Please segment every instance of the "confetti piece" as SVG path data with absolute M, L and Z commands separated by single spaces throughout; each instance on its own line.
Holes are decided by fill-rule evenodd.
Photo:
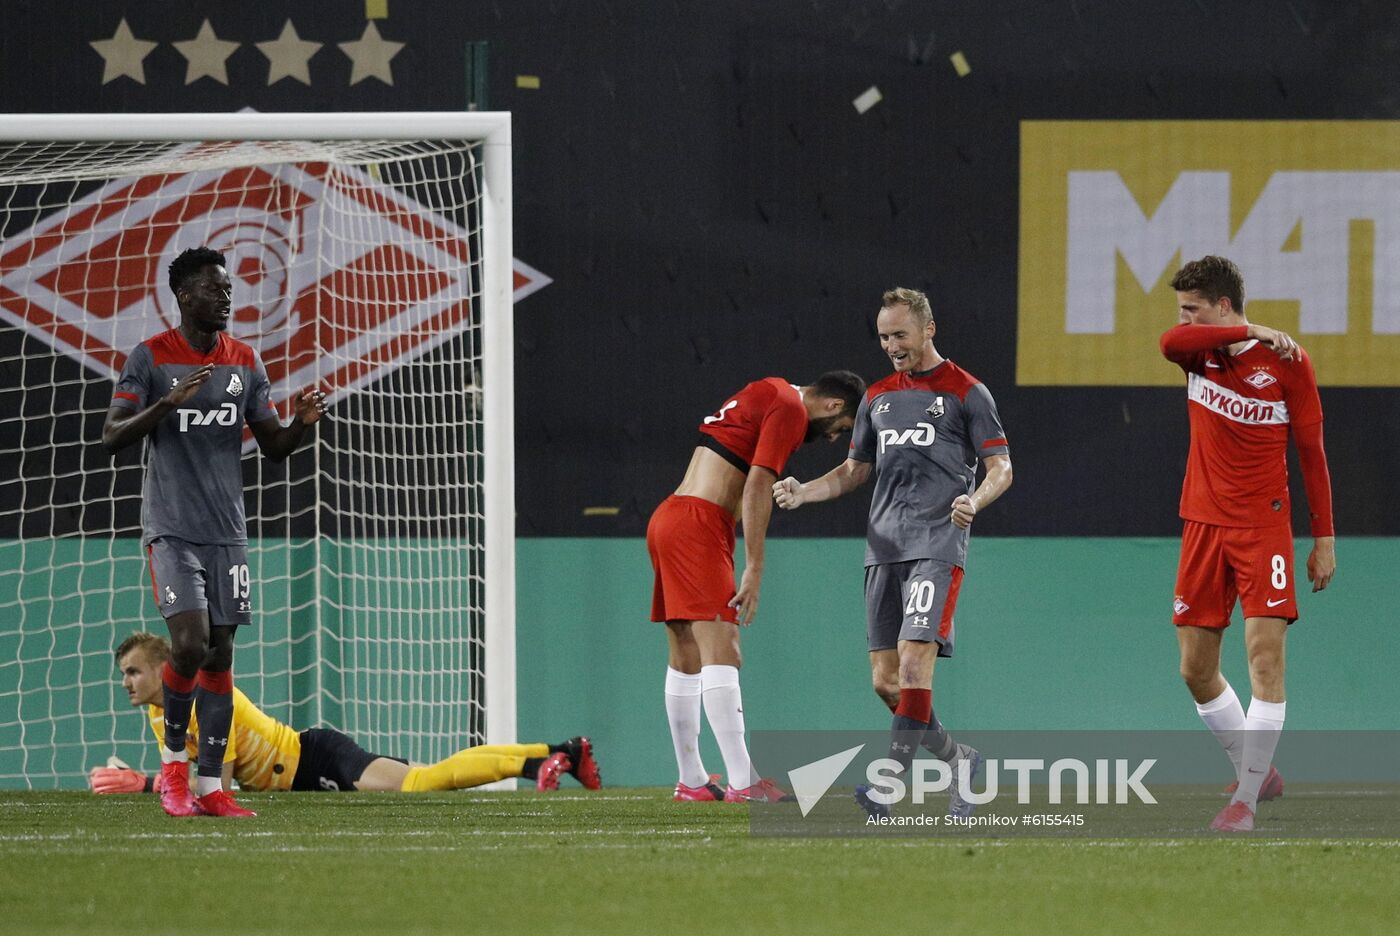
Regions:
M 592 506 L 583 509 L 583 516 L 587 517 L 594 516 L 617 516 L 620 512 L 620 508 L 615 506 Z
M 971 69 L 964 54 L 960 51 L 956 51 L 950 56 L 950 60 L 956 72 L 959 77 L 964 77 L 970 73 Z
M 872 86 L 865 91 L 853 100 L 853 105 L 859 114 L 864 114 L 882 100 L 882 94 L 876 86 Z
M 516 75 L 516 87 L 523 89 L 540 89 L 540 77 L 533 75 Z
M 388 17 L 388 0 L 366 0 L 365 5 L 367 19 L 384 19 Z

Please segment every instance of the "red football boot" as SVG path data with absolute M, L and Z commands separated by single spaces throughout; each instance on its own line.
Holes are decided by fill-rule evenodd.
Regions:
M 795 801 L 795 796 L 786 792 L 770 778 L 763 778 L 746 789 L 737 789 L 731 786 L 727 787 L 724 796 L 725 803 L 760 802 L 773 803 Z
M 554 791 L 558 789 L 561 774 L 571 771 L 572 763 L 568 755 L 563 752 L 558 752 L 549 756 L 540 764 L 536 777 L 537 784 L 536 789 L 541 792 Z
M 218 790 L 214 792 L 198 798 L 196 803 L 203 813 L 210 816 L 239 818 L 254 817 L 256 813 L 238 805 L 232 795 L 222 790 Z
M 585 789 L 598 790 L 602 785 L 598 764 L 593 754 L 591 740 L 587 737 L 579 736 L 565 742 L 572 765 L 569 771 Z
M 1218 831 L 1235 832 L 1252 831 L 1254 827 L 1254 811 L 1245 803 L 1237 801 L 1231 801 L 1215 818 L 1212 822 L 1210 828 Z
M 188 761 L 178 761 L 162 763 L 160 777 L 161 786 L 160 799 L 162 807 L 168 815 L 176 817 L 185 817 L 201 815 L 188 782 Z
M 682 783 L 678 783 L 673 794 L 673 802 L 706 802 L 723 801 L 725 793 L 715 781 L 719 778 L 719 774 L 711 775 L 708 782 L 696 787 L 691 787 Z

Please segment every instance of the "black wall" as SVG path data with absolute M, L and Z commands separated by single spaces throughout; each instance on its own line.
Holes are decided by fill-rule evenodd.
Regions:
M 380 33 L 407 46 L 393 61 L 395 83 L 349 83 L 350 63 L 333 44 L 358 38 L 366 25 L 361 0 L 250 5 L 10 0 L 0 14 L 0 109 L 11 111 L 449 110 L 466 106 L 465 43 L 490 42 L 489 108 L 513 111 L 515 132 L 515 254 L 555 280 L 517 307 L 518 506 L 521 535 L 641 535 L 651 508 L 679 482 L 699 420 L 748 380 L 773 374 L 800 381 L 832 367 L 851 367 L 873 380 L 889 371 L 872 332 L 880 291 L 899 284 L 930 292 L 942 351 L 985 381 L 997 399 L 1011 443 L 1016 486 L 977 522 L 981 533 L 1032 535 L 1171 535 L 1188 441 L 1182 389 L 1016 387 L 1015 375 L 1019 121 L 1029 119 L 1393 119 L 1400 115 L 1400 8 L 1392 3 L 1326 4 L 1304 0 L 1019 3 L 803 2 L 391 2 Z M 1339 534 L 1400 534 L 1400 505 L 1389 482 L 1400 467 L 1400 410 L 1395 389 L 1322 388 Z M 250 43 L 274 38 L 289 15 L 303 38 L 328 43 L 311 61 L 312 87 L 285 80 L 268 89 L 266 61 Z M 221 38 L 245 43 L 229 60 L 229 87 L 205 79 L 184 86 L 184 61 L 168 43 L 192 37 L 207 16 Z M 146 86 L 124 78 L 102 86 L 102 60 L 87 43 L 110 36 L 124 15 L 138 36 L 163 42 L 147 60 Z M 861 535 L 863 497 L 774 519 L 778 535 Z M 799 453 L 792 470 L 804 479 L 837 463 L 843 451 L 818 445 Z M 885 100 L 861 116 L 851 99 L 874 84 Z M 973 70 L 959 79 L 948 58 L 960 49 Z M 539 90 L 516 89 L 516 74 L 539 75 Z M 1297 470 L 1295 529 L 1306 533 Z M 617 516 L 583 516 L 588 506 L 619 506 Z M 14 388 L 18 370 L 7 365 L 0 387 Z M 19 341 L 6 333 L 0 354 L 11 354 Z

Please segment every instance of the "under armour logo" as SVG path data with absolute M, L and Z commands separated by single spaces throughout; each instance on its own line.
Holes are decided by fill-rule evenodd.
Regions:
M 220 738 L 211 738 L 206 739 L 207 743 L 213 746 L 227 747 L 228 737 Z
M 895 741 L 891 746 L 892 750 L 903 753 L 910 753 L 913 749 L 911 745 L 902 745 Z
M 926 629 L 930 626 L 928 616 L 924 615 L 914 616 L 911 625 L 912 628 L 917 628 Z
M 877 405 L 872 412 L 872 415 L 880 415 L 889 412 L 892 403 L 886 402 Z

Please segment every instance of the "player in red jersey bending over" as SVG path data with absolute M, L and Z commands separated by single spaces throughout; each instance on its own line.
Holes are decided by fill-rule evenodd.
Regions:
M 774 783 L 756 776 L 749 759 L 738 674 L 741 663 L 739 628 L 755 620 L 763 574 L 765 538 L 772 507 L 770 488 L 800 445 L 822 438 L 833 441 L 849 428 L 864 390 L 864 382 L 852 372 L 835 370 L 804 387 L 772 377 L 750 383 L 699 424 L 700 438 L 679 488 L 654 511 L 647 530 L 647 544 L 655 574 L 652 620 L 667 624 L 669 658 L 665 689 L 666 706 L 679 772 L 675 800 L 773 801 L 784 796 Z M 698 752 L 701 703 L 724 759 L 729 787 L 722 792 L 709 779 Z M 736 589 L 733 555 L 736 520 L 743 520 L 746 566 Z
M 1182 673 L 1202 719 L 1225 747 L 1238 776 L 1232 800 L 1211 823 L 1219 831 L 1251 831 L 1258 802 L 1281 795 L 1284 783 L 1271 764 L 1284 720 L 1285 635 L 1289 624 L 1297 619 L 1286 454 L 1289 431 L 1294 435 L 1308 500 L 1314 544 L 1306 568 L 1315 593 L 1327 587 L 1336 569 L 1330 483 L 1323 443 L 1322 412 L 1312 362 L 1290 335 L 1246 320 L 1243 277 L 1230 260 L 1210 255 L 1186 265 L 1173 277 L 1181 323 L 1161 335 L 1161 353 L 1187 373 L 1191 441 L 1180 505 L 1184 525 L 1174 604 Z M 1245 638 L 1252 692 L 1248 715 L 1220 670 L 1221 640 L 1238 596 L 1245 619 Z
M 252 623 L 252 580 L 248 559 L 241 458 L 243 425 L 246 421 L 263 455 L 280 462 L 293 452 L 326 410 L 324 393 L 311 387 L 296 394 L 292 421 L 283 426 L 273 405 L 266 371 L 254 348 L 225 334 L 231 314 L 231 284 L 222 253 L 205 247 L 184 250 L 169 266 L 169 285 L 180 307 L 180 325 L 143 342 L 132 351 L 117 382 L 103 429 L 103 445 L 112 453 L 146 439 L 142 524 L 156 602 L 169 628 L 172 652 L 163 669 L 164 746 L 162 807 L 171 815 L 252 816 L 222 789 L 222 764 L 233 718 L 232 658 L 235 629 Z M 186 734 L 193 707 L 202 725 L 197 768 L 197 801 L 188 786 Z
M 908 288 L 885 292 L 876 322 L 880 341 L 896 372 L 871 386 L 857 412 L 849 458 L 830 473 L 804 485 L 789 477 L 773 486 L 778 505 L 787 509 L 848 494 L 874 474 L 875 484 L 869 513 L 865 576 L 868 645 L 874 690 L 893 712 L 890 756 L 908 770 L 917 744 L 952 766 L 962 762 L 969 782 L 983 761 L 976 749 L 953 741 L 936 717 L 931 700 L 935 658 L 954 655 L 954 612 L 965 564 L 970 527 L 977 513 L 1003 494 L 1013 480 L 1008 444 L 991 394 L 980 381 L 938 353 L 933 341 L 936 329 L 926 294 Z M 869 799 L 865 787 L 857 787 L 857 801 L 872 815 L 888 815 L 888 808 Z M 965 818 L 974 810 L 954 786 L 949 814 Z M 978 460 L 986 464 L 982 485 L 975 485 Z

